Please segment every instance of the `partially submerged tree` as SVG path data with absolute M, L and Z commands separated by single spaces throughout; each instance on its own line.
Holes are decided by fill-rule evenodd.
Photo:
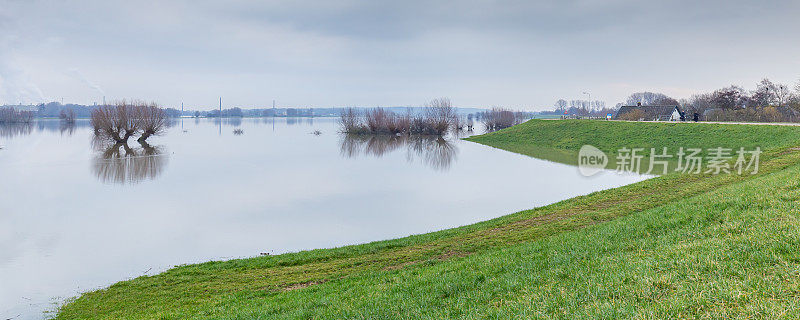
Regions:
M 341 113 L 339 122 L 343 132 L 350 134 L 396 134 L 446 135 L 452 129 L 456 118 L 456 110 L 452 106 L 448 98 L 439 98 L 428 103 L 421 114 L 412 115 L 410 110 L 402 116 L 381 108 L 375 108 L 366 110 L 363 115 L 356 110 L 351 108 L 345 110 Z
M 450 129 L 456 116 L 456 112 L 448 98 L 441 98 L 433 100 L 427 104 L 424 113 L 426 119 L 429 124 L 432 133 L 438 135 L 443 135 Z
M 137 106 L 134 108 L 136 121 L 139 123 L 138 126 L 141 132 L 141 134 L 137 141 L 143 142 L 147 140 L 150 136 L 163 134 L 167 127 L 167 116 L 164 110 L 160 108 L 155 104 L 151 103 L 152 104 Z
M 516 112 L 503 108 L 493 108 L 489 111 L 485 112 L 482 118 L 483 123 L 486 130 L 489 131 L 499 130 L 513 126 L 523 121 L 524 117 Z
M 76 118 L 76 117 L 75 113 L 73 109 L 62 109 L 59 114 L 59 118 L 64 122 L 69 123 L 74 123 Z
M 128 139 L 136 135 L 140 135 L 138 141 L 143 142 L 151 136 L 163 133 L 167 125 L 167 118 L 166 114 L 163 110 L 153 103 L 149 104 L 138 102 L 128 103 L 123 101 L 114 105 L 104 106 L 94 110 L 91 115 L 91 122 L 96 136 L 100 138 L 112 141 L 116 143 L 127 143 Z
M 126 143 L 130 137 L 136 134 L 139 129 L 134 119 L 132 107 L 124 101 L 112 106 L 104 106 L 92 111 L 91 116 L 91 123 L 93 127 L 95 135 L 101 138 L 113 141 L 117 143 Z
M 355 134 L 364 133 L 366 130 L 365 126 L 362 123 L 362 119 L 360 114 L 357 109 L 351 108 L 347 108 L 340 114 L 339 123 L 344 133 Z
M 393 123 L 394 114 L 383 109 L 381 107 L 372 109 L 366 111 L 365 116 L 365 121 L 368 128 L 370 132 L 375 133 L 389 133 L 390 127 L 394 128 L 395 127 Z

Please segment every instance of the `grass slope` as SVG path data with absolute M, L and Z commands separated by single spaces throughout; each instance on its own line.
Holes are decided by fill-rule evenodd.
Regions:
M 800 184 L 794 180 L 800 172 L 800 154 L 791 148 L 800 142 L 800 128 L 723 125 L 626 123 L 595 121 L 531 121 L 519 126 L 470 140 L 525 154 L 537 148 L 571 151 L 587 143 L 608 151 L 621 147 L 673 146 L 677 137 L 695 142 L 697 147 L 761 147 L 765 152 L 758 176 L 719 175 L 713 176 L 671 174 L 615 189 L 603 191 L 473 225 L 411 237 L 340 248 L 177 267 L 158 275 L 141 277 L 85 294 L 60 309 L 57 319 L 118 319 L 391 318 L 598 318 L 621 318 L 708 317 L 713 318 L 798 317 L 800 224 L 796 207 L 800 198 Z
M 706 123 L 676 122 L 672 123 L 575 120 L 556 121 L 552 120 L 534 120 L 497 132 L 465 139 L 559 163 L 577 164 L 577 152 L 584 145 L 592 145 L 603 151 L 613 159 L 620 148 L 644 148 L 643 155 L 649 155 L 651 148 L 655 148 L 658 154 L 666 146 L 673 155 L 678 147 L 691 148 L 715 148 L 719 147 L 737 150 L 742 147 L 749 151 L 759 147 L 763 150 L 769 150 L 777 147 L 795 144 L 798 140 L 798 128 L 788 126 L 711 124 Z

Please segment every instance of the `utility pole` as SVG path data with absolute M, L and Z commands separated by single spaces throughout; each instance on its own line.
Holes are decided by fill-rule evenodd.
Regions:
M 588 92 L 584 92 L 582 93 L 588 95 L 588 103 L 589 111 L 590 113 L 592 108 L 591 105 L 592 103 L 591 98 L 591 94 Z
M 184 129 L 183 119 L 184 111 L 184 105 L 182 101 L 181 106 L 181 112 L 180 116 L 181 124 L 181 130 L 183 133 Z
M 275 130 L 275 123 L 276 111 L 275 100 L 273 100 L 273 114 L 272 125 L 273 133 Z

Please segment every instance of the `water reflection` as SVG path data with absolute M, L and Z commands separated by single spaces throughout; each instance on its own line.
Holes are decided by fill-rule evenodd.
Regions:
M 15 123 L 13 124 L 0 124 L 0 137 L 9 139 L 17 136 L 30 134 L 33 130 L 33 125 L 30 123 Z
M 214 124 L 219 126 L 219 125 L 223 124 L 227 126 L 229 126 L 238 127 L 242 125 L 243 119 L 240 117 L 232 117 L 230 118 L 213 118 L 213 120 Z
M 223 137 L 219 138 L 213 118 L 184 119 L 185 135 L 179 125 L 150 143 L 160 146 L 155 151 L 132 140 L 126 146 L 100 145 L 98 150 L 90 147 L 92 131 L 88 120 L 78 119 L 73 137 L 59 136 L 59 120 L 46 120 L 42 131 L 35 122 L 28 136 L 0 141 L 0 180 L 0 318 L 29 319 L 50 318 L 53 314 L 42 314 L 42 310 L 55 308 L 52 303 L 144 273 L 155 274 L 174 265 L 257 255 L 261 252 L 279 253 L 376 241 L 465 225 L 595 191 L 638 181 L 645 177 L 610 174 L 584 177 L 573 167 L 542 161 L 447 136 L 444 142 L 437 138 L 377 137 L 361 136 L 354 140 L 333 133 L 340 129 L 336 118 L 314 118 L 312 127 L 304 121 L 290 125 L 285 117 L 243 120 L 240 128 L 247 133 L 236 137 L 223 121 Z M 119 205 L 130 201 L 131 192 L 120 192 L 120 188 L 134 191 L 136 197 L 148 200 L 147 207 Z M 324 133 L 317 136 L 308 133 L 316 130 Z
M 74 121 L 60 121 L 59 130 L 59 131 L 62 136 L 66 134 L 67 136 L 71 136 L 75 133 L 76 125 Z
M 130 184 L 135 184 L 144 181 L 154 179 L 160 175 L 166 167 L 168 162 L 168 158 L 163 147 L 154 147 L 145 142 L 139 142 L 139 147 L 131 148 L 128 144 L 120 143 L 110 145 L 105 143 L 94 141 L 95 146 L 100 152 L 93 161 L 92 170 L 97 179 L 105 183 Z
M 407 135 L 346 135 L 345 133 L 340 141 L 340 154 L 347 158 L 354 158 L 362 155 L 376 157 L 381 157 L 386 154 L 392 152 L 402 150 L 406 150 L 406 159 L 410 162 L 414 162 L 417 158 L 425 165 L 436 170 L 444 171 L 450 168 L 453 163 L 457 160 L 458 150 L 455 144 L 441 137 L 433 136 Z
M 9 139 L 21 136 L 28 135 L 38 132 L 57 132 L 63 135 L 72 136 L 77 129 L 90 126 L 89 120 L 85 119 L 80 119 L 72 122 L 48 119 L 40 119 L 30 123 L 8 123 L 0 124 L 0 138 L 5 138 Z

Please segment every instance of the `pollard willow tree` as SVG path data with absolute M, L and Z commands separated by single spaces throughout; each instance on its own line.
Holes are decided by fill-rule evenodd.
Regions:
M 95 134 L 98 138 L 120 144 L 126 144 L 129 138 L 139 135 L 138 142 L 145 142 L 150 136 L 162 134 L 167 129 L 167 116 L 164 110 L 160 108 L 154 103 L 134 102 L 130 103 L 123 101 L 112 105 L 104 106 L 94 110 L 91 115 L 91 121 Z

